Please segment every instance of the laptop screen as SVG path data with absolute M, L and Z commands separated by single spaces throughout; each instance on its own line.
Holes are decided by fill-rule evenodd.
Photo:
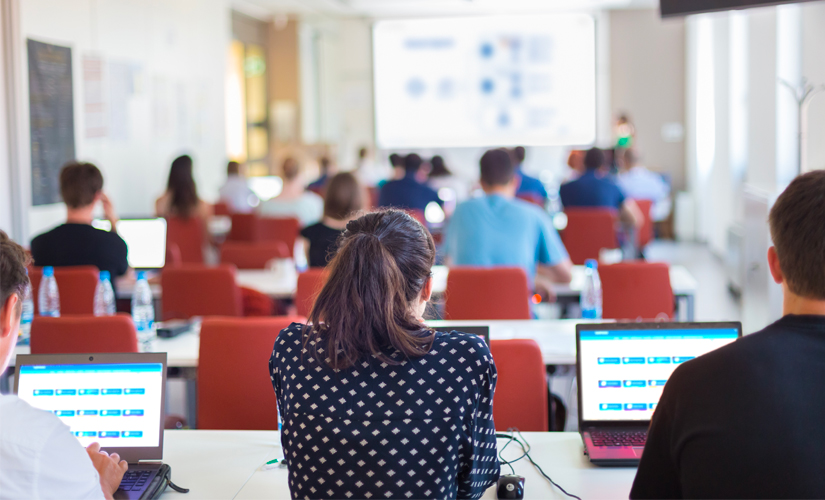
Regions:
M 737 323 L 726 323 L 708 327 L 692 328 L 673 324 L 663 328 L 652 325 L 648 328 L 617 327 L 611 330 L 609 325 L 597 325 L 596 329 L 579 328 L 579 371 L 580 409 L 582 421 L 645 421 L 650 419 L 661 396 L 664 385 L 678 365 L 734 341 L 738 338 L 740 330 Z
M 117 222 L 117 233 L 126 242 L 128 249 L 128 260 L 129 266 L 135 269 L 159 269 L 165 266 L 166 248 L 166 221 L 162 218 L 154 218 L 150 219 L 122 219 Z M 92 226 L 104 230 L 110 230 L 111 224 L 105 220 L 94 220 Z
M 161 443 L 160 425 L 163 397 L 163 364 L 155 362 L 141 363 L 113 363 L 20 365 L 17 384 L 17 395 L 32 406 L 52 412 L 64 422 L 84 446 L 97 441 L 104 448 L 158 447 Z

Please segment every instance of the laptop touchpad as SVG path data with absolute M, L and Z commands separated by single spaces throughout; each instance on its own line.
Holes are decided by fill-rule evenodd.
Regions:
M 636 457 L 641 458 L 643 453 L 644 448 L 642 447 L 633 447 L 633 451 Z

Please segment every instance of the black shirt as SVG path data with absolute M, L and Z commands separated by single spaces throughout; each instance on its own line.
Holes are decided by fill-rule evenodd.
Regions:
M 647 442 L 630 496 L 636 498 L 825 498 L 825 316 L 800 316 L 788 315 L 764 329 L 680 366 L 669 378 L 652 420 Z
M 301 230 L 300 234 L 309 241 L 309 267 L 325 267 L 336 250 L 336 241 L 343 231 L 340 229 L 334 229 L 320 222 L 306 227 Z
M 128 269 L 127 252 L 127 246 L 123 239 L 115 233 L 97 229 L 87 224 L 66 223 L 34 238 L 31 243 L 31 252 L 36 266 L 69 266 L 92 265 L 101 270 L 109 271 L 114 281 L 114 277 L 124 275 Z

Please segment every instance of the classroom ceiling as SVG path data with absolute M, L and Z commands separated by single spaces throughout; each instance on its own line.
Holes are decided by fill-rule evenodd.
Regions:
M 580 10 L 618 9 L 625 8 L 658 8 L 658 0 L 233 0 L 233 8 L 249 15 L 261 18 L 279 14 L 316 14 L 349 17 L 389 18 L 398 17 L 424 17 L 446 15 L 467 15 L 535 13 Z

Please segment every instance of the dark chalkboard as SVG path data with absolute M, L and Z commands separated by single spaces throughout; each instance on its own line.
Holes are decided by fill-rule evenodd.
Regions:
M 32 187 L 32 203 L 36 206 L 61 202 L 59 186 L 59 172 L 62 165 L 75 158 L 72 68 L 71 48 L 43 43 L 27 39 L 28 60 L 30 125 Z

